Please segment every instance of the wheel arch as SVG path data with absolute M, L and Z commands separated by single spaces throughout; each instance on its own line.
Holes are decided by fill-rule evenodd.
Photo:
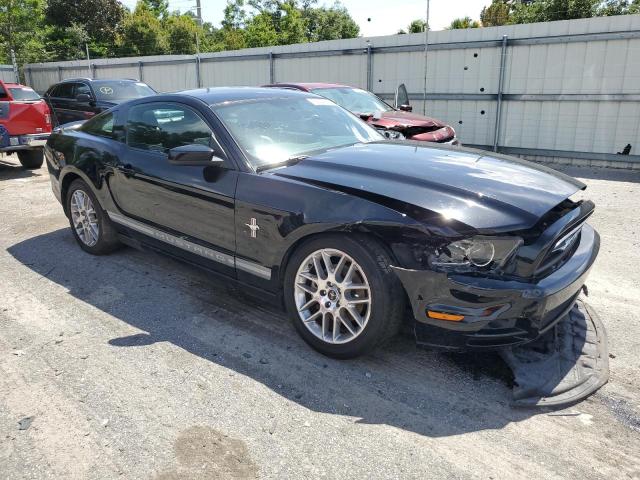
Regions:
M 281 259 L 278 275 L 278 285 L 281 291 L 284 289 L 284 282 L 287 269 L 291 259 L 296 251 L 302 246 L 307 243 L 318 238 L 339 235 L 348 235 L 357 238 L 361 238 L 366 237 L 374 240 L 385 250 L 392 262 L 398 264 L 397 259 L 392 249 L 380 234 L 373 230 L 354 229 L 344 226 L 318 232 L 311 232 L 302 236 L 294 241 L 285 251 Z
M 80 170 L 75 169 L 69 170 L 63 174 L 60 183 L 60 190 L 62 202 L 64 213 L 68 216 L 66 201 L 68 190 L 70 186 L 75 180 L 79 179 L 85 182 L 92 190 L 99 203 L 101 203 L 100 197 L 95 190 L 95 186 L 93 181 Z M 102 205 L 99 206 L 103 207 Z

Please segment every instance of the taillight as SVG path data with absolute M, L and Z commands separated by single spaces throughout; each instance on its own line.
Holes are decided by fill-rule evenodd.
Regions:
M 45 116 L 45 121 L 47 125 L 51 125 L 51 117 L 50 113 L 46 113 Z

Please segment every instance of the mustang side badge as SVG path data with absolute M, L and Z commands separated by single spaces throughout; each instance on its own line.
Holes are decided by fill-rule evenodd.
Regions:
M 244 224 L 249 227 L 251 231 L 251 235 L 250 233 L 251 238 L 256 238 L 257 236 L 257 231 L 261 228 L 257 225 L 257 221 L 256 218 L 251 218 L 250 223 Z

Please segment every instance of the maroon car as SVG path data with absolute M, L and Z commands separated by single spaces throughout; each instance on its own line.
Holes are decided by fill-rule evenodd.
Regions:
M 412 109 L 405 86 L 401 85 L 396 92 L 395 99 L 395 107 L 390 106 L 374 94 L 368 91 L 353 87 L 338 84 L 324 83 L 279 83 L 264 86 L 268 87 L 295 89 L 313 93 L 327 98 L 353 113 L 358 115 L 390 139 L 407 139 L 459 145 L 454 128 L 438 120 L 418 114 L 411 113 Z

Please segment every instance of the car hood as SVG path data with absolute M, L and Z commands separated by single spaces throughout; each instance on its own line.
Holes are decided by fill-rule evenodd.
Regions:
M 392 111 L 382 112 L 379 118 L 371 117 L 368 122 L 380 127 L 389 128 L 425 127 L 423 128 L 443 127 L 447 125 L 433 118 L 416 114 L 397 110 L 398 111 Z
M 455 220 L 480 231 L 504 232 L 531 228 L 547 212 L 578 190 L 586 188 L 584 184 L 560 172 L 513 157 L 464 148 L 426 146 L 418 142 L 379 142 L 339 148 L 309 157 L 297 164 L 276 170 L 274 174 L 367 198 L 413 216 L 416 210 L 439 214 L 439 220 L 444 222 Z

